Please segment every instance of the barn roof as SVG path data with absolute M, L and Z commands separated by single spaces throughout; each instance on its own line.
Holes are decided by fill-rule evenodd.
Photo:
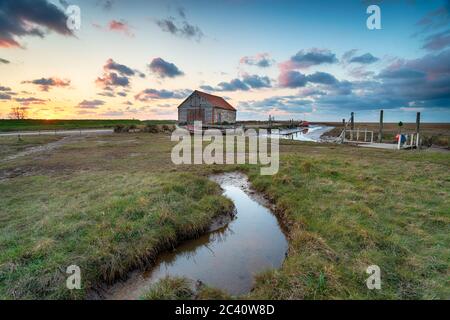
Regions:
M 234 111 L 236 111 L 237 110 L 224 99 L 221 97 L 203 92 L 201 91 L 195 90 L 193 94 L 195 93 L 199 94 L 202 98 L 206 99 L 212 106 L 223 109 Z

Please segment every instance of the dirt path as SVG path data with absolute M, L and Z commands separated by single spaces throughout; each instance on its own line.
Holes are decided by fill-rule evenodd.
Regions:
M 28 148 L 25 150 L 12 155 L 6 157 L 0 160 L 2 162 L 4 162 L 14 160 L 18 158 L 30 155 L 36 153 L 51 151 L 60 147 L 65 144 L 69 143 L 70 142 L 74 142 L 80 139 L 79 137 L 70 136 L 66 136 L 61 139 L 60 140 L 43 145 Z

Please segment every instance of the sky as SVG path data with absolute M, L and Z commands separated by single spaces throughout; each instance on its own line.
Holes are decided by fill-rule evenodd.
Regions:
M 237 110 L 237 120 L 266 120 L 271 115 L 280 120 L 340 121 L 354 112 L 356 121 L 378 121 L 379 109 L 384 109 L 385 122 L 414 122 L 417 112 L 421 112 L 423 122 L 450 122 L 450 0 L 344 0 L 340 1 L 230 0 L 166 0 L 0 0 L 0 118 L 8 118 L 12 107 L 25 108 L 30 119 L 177 119 L 177 106 L 195 89 L 225 97 Z M 373 11 L 366 12 L 371 5 L 378 5 L 380 28 L 368 29 L 367 20 L 373 23 Z

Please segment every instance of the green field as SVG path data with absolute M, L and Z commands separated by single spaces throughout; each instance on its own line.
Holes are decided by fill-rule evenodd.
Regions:
M 176 121 L 166 120 L 147 120 L 145 121 L 126 119 L 120 120 L 0 120 L 0 132 L 22 131 L 55 130 L 91 129 L 112 128 L 118 125 L 123 125 L 127 126 L 134 125 L 159 124 L 172 124 Z
M 231 209 L 231 202 L 223 197 L 219 187 L 207 178 L 210 174 L 223 171 L 240 170 L 248 175 L 255 189 L 265 194 L 276 206 L 276 214 L 280 216 L 288 231 L 290 247 L 288 256 L 281 269 L 258 275 L 254 291 L 243 298 L 288 299 L 443 299 L 450 297 L 449 275 L 450 245 L 450 155 L 446 153 L 360 149 L 349 146 L 281 141 L 280 172 L 274 176 L 260 176 L 258 166 L 173 165 L 170 159 L 172 143 L 169 136 L 162 134 L 128 133 L 74 138 L 58 148 L 48 152 L 30 154 L 10 161 L 0 161 L 0 299 L 55 298 L 84 298 L 91 288 L 101 283 L 112 282 L 133 269 L 151 261 L 159 251 L 172 246 L 181 238 L 194 236 L 204 231 L 213 217 Z M 70 291 L 65 288 L 65 268 L 72 264 L 80 265 L 83 273 L 83 291 Z M 382 274 L 382 290 L 368 290 L 365 284 L 367 265 L 379 264 Z M 172 286 L 185 286 L 184 281 L 161 283 L 159 290 L 148 294 L 147 298 L 178 297 L 170 292 Z M 35 145 L 46 141 L 28 140 L 24 137 L 24 143 Z M 7 155 L 15 152 L 14 142 L 10 141 Z M 211 297 L 221 297 L 220 293 L 211 288 Z

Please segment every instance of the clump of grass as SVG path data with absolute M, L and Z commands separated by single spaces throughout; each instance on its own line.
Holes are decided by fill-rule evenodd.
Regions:
M 192 283 L 188 279 L 181 277 L 167 277 L 160 280 L 145 294 L 142 297 L 143 300 L 188 300 L 193 298 L 194 294 Z
M 148 300 L 222 300 L 231 299 L 231 297 L 220 289 L 210 287 L 200 283 L 195 284 L 190 280 L 184 277 L 165 277 L 153 285 L 150 290 L 141 297 L 141 299 Z

